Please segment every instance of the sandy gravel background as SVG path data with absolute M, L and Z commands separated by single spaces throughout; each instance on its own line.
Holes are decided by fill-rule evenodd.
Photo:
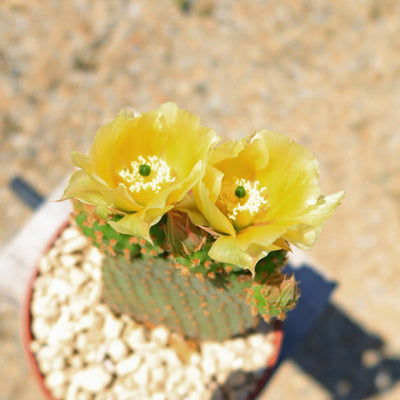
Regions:
M 396 0 L 313 1 L 205 0 L 191 1 L 186 11 L 173 0 L 100 1 L 78 0 L 1 0 L 0 5 L 0 216 L 0 250 L 28 220 L 33 213 L 9 188 L 10 179 L 20 175 L 46 197 L 72 170 L 68 156 L 72 150 L 86 151 L 98 127 L 111 120 L 122 107 L 146 111 L 170 100 L 200 116 L 203 124 L 214 128 L 221 136 L 237 138 L 264 127 L 284 133 L 310 149 L 320 161 L 322 190 L 326 194 L 345 189 L 346 197 L 336 214 L 325 226 L 318 243 L 309 253 L 319 271 L 338 283 L 331 304 L 294 358 L 281 366 L 260 399 L 359 399 L 394 400 L 400 398 L 400 264 L 400 40 L 400 3 Z M 29 378 L 20 347 L 18 313 L 0 298 L 0 400 L 38 399 L 37 388 Z

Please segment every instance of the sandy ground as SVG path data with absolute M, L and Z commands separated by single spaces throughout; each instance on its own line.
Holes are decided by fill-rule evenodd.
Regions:
M 0 250 L 28 220 L 33 213 L 9 188 L 10 179 L 20 175 L 46 197 L 72 170 L 68 156 L 72 150 L 86 151 L 98 127 L 111 120 L 117 111 L 125 107 L 147 111 L 170 99 L 199 116 L 203 124 L 214 128 L 221 136 L 237 138 L 264 127 L 284 133 L 310 149 L 321 162 L 321 189 L 326 194 L 345 189 L 346 197 L 336 214 L 325 226 L 318 243 L 309 253 L 319 271 L 337 283 L 330 306 L 292 359 L 281 366 L 260 399 L 359 399 L 394 400 L 400 398 L 400 297 L 399 293 L 400 225 L 400 41 L 400 3 L 395 0 L 316 1 L 198 0 L 184 13 L 174 0 L 100 1 L 3 0 L 0 4 L 0 206 Z M 37 389 L 29 378 L 20 347 L 18 312 L 0 298 L 0 400 L 38 399 Z

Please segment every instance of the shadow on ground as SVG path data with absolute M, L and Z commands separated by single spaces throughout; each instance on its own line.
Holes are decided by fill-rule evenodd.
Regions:
M 386 358 L 383 353 L 384 343 L 378 336 L 366 332 L 340 310 L 330 303 L 310 333 L 300 344 L 291 358 L 305 371 L 324 386 L 331 394 L 334 400 L 361 400 L 373 395 L 387 391 L 400 379 L 400 359 Z
M 400 359 L 389 358 L 384 356 L 384 343 L 381 338 L 376 335 L 367 332 L 338 308 L 329 302 L 330 297 L 336 284 L 327 280 L 311 267 L 304 264 L 301 268 L 294 268 L 290 266 L 285 267 L 288 274 L 295 274 L 301 290 L 301 298 L 295 310 L 289 313 L 284 325 L 284 339 L 280 356 L 276 369 L 287 359 L 291 359 L 311 377 L 320 383 L 331 395 L 333 400 L 364 400 L 373 395 L 389 391 L 394 384 L 400 380 Z M 231 397 L 223 396 L 217 391 L 212 399 L 231 400 Z M 243 397 L 235 397 L 235 400 L 247 400 L 248 396 Z M 230 376 L 227 381 L 232 380 L 234 376 Z

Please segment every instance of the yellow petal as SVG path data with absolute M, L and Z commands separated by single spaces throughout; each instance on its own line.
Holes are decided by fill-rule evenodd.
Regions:
M 200 125 L 199 118 L 171 103 L 165 103 L 155 110 L 135 116 L 131 112 L 122 110 L 112 122 L 99 129 L 87 155 L 76 152 L 72 154 L 72 163 L 82 170 L 70 183 L 64 198 L 75 197 L 95 205 L 103 205 L 121 214 L 138 213 L 134 216 L 127 215 L 116 224 L 122 231 L 148 234 L 149 227 L 156 223 L 162 215 L 183 199 L 203 175 L 211 147 L 220 140 L 212 129 Z M 144 164 L 149 167 L 151 175 L 142 175 L 139 168 Z M 138 227 L 134 228 L 136 222 Z
M 342 191 L 328 196 L 321 196 L 315 205 L 309 207 L 304 214 L 299 216 L 293 220 L 293 224 L 299 223 L 291 227 L 283 236 L 284 239 L 303 249 L 309 249 L 315 244 L 322 226 L 333 213 L 338 205 L 340 204 L 344 196 L 344 192 Z
M 187 213 L 192 223 L 199 226 L 204 226 L 208 224 L 207 220 L 205 218 L 198 208 L 196 204 L 192 195 L 191 194 L 187 194 L 174 208 L 175 210 L 180 211 Z
M 83 170 L 79 170 L 72 175 L 65 191 L 61 199 L 62 200 L 75 198 L 83 202 L 99 206 L 106 206 L 112 209 L 118 210 L 124 213 L 129 212 L 134 212 L 140 210 L 142 207 L 134 202 L 127 191 L 122 186 L 115 189 L 111 189 L 104 186 L 91 177 Z
M 199 209 L 208 221 L 209 225 L 219 232 L 232 235 L 235 235 L 235 231 L 230 221 L 219 209 L 215 203 L 216 200 L 220 191 L 222 177 L 222 173 L 209 165 L 205 177 L 193 188 L 193 195 Z
M 150 228 L 160 220 L 162 216 L 172 208 L 172 206 L 169 206 L 162 209 L 143 210 L 139 212 L 127 215 L 118 221 L 109 221 L 109 224 L 118 232 L 125 234 L 142 237 L 149 241 L 149 242 L 153 242 L 150 235 Z
M 103 206 L 107 206 L 107 201 L 96 183 L 85 171 L 79 170 L 74 173 L 69 180 L 69 182 L 60 200 L 65 200 L 75 198 L 83 202 Z

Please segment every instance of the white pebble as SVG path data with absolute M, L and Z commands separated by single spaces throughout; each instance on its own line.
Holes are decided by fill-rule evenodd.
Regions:
M 142 364 L 132 377 L 135 382 L 140 386 L 142 387 L 146 387 L 148 383 L 149 377 L 149 366 L 146 364 Z
M 216 354 L 218 361 L 218 362 L 220 369 L 225 370 L 230 370 L 233 362 L 234 362 L 235 358 L 234 354 L 225 348 L 221 346 L 218 346 L 217 349 Z
M 46 384 L 52 389 L 57 388 L 57 387 L 62 385 L 65 383 L 66 379 L 65 373 L 62 371 L 57 370 L 50 372 L 46 377 Z
M 54 265 L 49 258 L 50 257 L 43 257 L 40 262 L 39 265 L 39 269 L 41 273 L 48 273 L 52 270 Z
M 151 395 L 151 400 L 166 400 L 167 398 L 165 393 L 159 392 L 155 392 L 157 393 L 153 393 L 152 397 Z
M 51 330 L 50 326 L 48 324 L 44 318 L 40 316 L 36 316 L 33 321 L 31 329 L 35 338 L 43 342 L 45 342 L 50 334 Z
M 74 284 L 75 288 L 79 288 L 84 282 L 86 282 L 89 277 L 87 273 L 83 270 L 80 268 L 76 267 L 72 267 L 69 272 L 69 277 L 71 282 Z
M 65 254 L 60 256 L 60 261 L 63 267 L 69 268 L 74 266 L 78 263 L 79 259 L 77 256 L 68 254 Z
M 123 322 L 116 318 L 111 314 L 107 314 L 105 319 L 105 323 L 103 329 L 103 333 L 106 339 L 113 339 L 118 338 L 122 330 L 123 326 Z
M 95 247 L 90 247 L 86 257 L 86 260 L 96 266 L 102 265 L 101 264 L 101 263 L 104 257 L 100 251 L 100 250 Z
M 168 329 L 163 326 L 158 326 L 151 331 L 151 339 L 158 343 L 160 345 L 164 345 L 168 343 L 169 337 L 169 333 Z
M 125 329 L 123 336 L 125 341 L 132 350 L 139 350 L 141 347 L 145 342 L 145 337 L 144 328 L 142 327 L 136 327 L 136 326 L 132 328 L 134 329 Z
M 116 372 L 120 375 L 124 375 L 134 371 L 138 368 L 141 363 L 142 359 L 142 357 L 138 354 L 133 354 L 127 358 L 122 360 L 116 364 Z
M 183 378 L 182 371 L 181 369 L 176 369 L 172 371 L 170 371 L 168 378 L 167 376 L 166 385 L 166 392 L 168 393 L 172 393 L 175 389 L 175 388 Z
M 66 241 L 80 237 L 84 238 L 76 228 L 72 227 L 69 227 L 62 231 L 62 238 L 65 242 Z
M 57 278 L 53 278 L 50 283 L 48 287 L 48 295 L 51 296 L 55 296 L 64 302 L 67 298 L 72 292 L 73 288 L 70 283 L 64 280 Z
M 36 296 L 35 300 L 32 304 L 31 310 L 33 314 L 44 317 L 48 320 L 49 319 L 54 319 L 58 318 L 60 314 L 60 310 L 57 298 L 47 295 L 41 296 Z
M 93 366 L 80 371 L 72 377 L 72 384 L 84 389 L 92 393 L 97 393 L 104 389 L 110 382 L 112 378 L 111 374 L 101 366 Z
M 92 312 L 84 314 L 80 314 L 75 323 L 74 328 L 75 332 L 77 332 L 81 331 L 85 329 L 88 329 L 95 324 L 95 318 Z M 76 313 L 79 309 L 83 311 L 83 309 L 77 305 L 75 306 L 74 302 L 71 302 L 70 305 L 72 309 L 72 311 L 75 315 L 79 315 L 74 313 L 74 310 Z
M 127 347 L 124 342 L 120 339 L 116 339 L 112 340 L 108 347 L 107 352 L 110 356 L 112 360 L 116 361 L 120 361 L 122 359 L 127 355 L 128 351 Z
M 72 238 L 66 241 L 63 247 L 63 252 L 66 254 L 73 253 L 83 249 L 87 246 L 87 239 L 83 236 L 79 235 Z

